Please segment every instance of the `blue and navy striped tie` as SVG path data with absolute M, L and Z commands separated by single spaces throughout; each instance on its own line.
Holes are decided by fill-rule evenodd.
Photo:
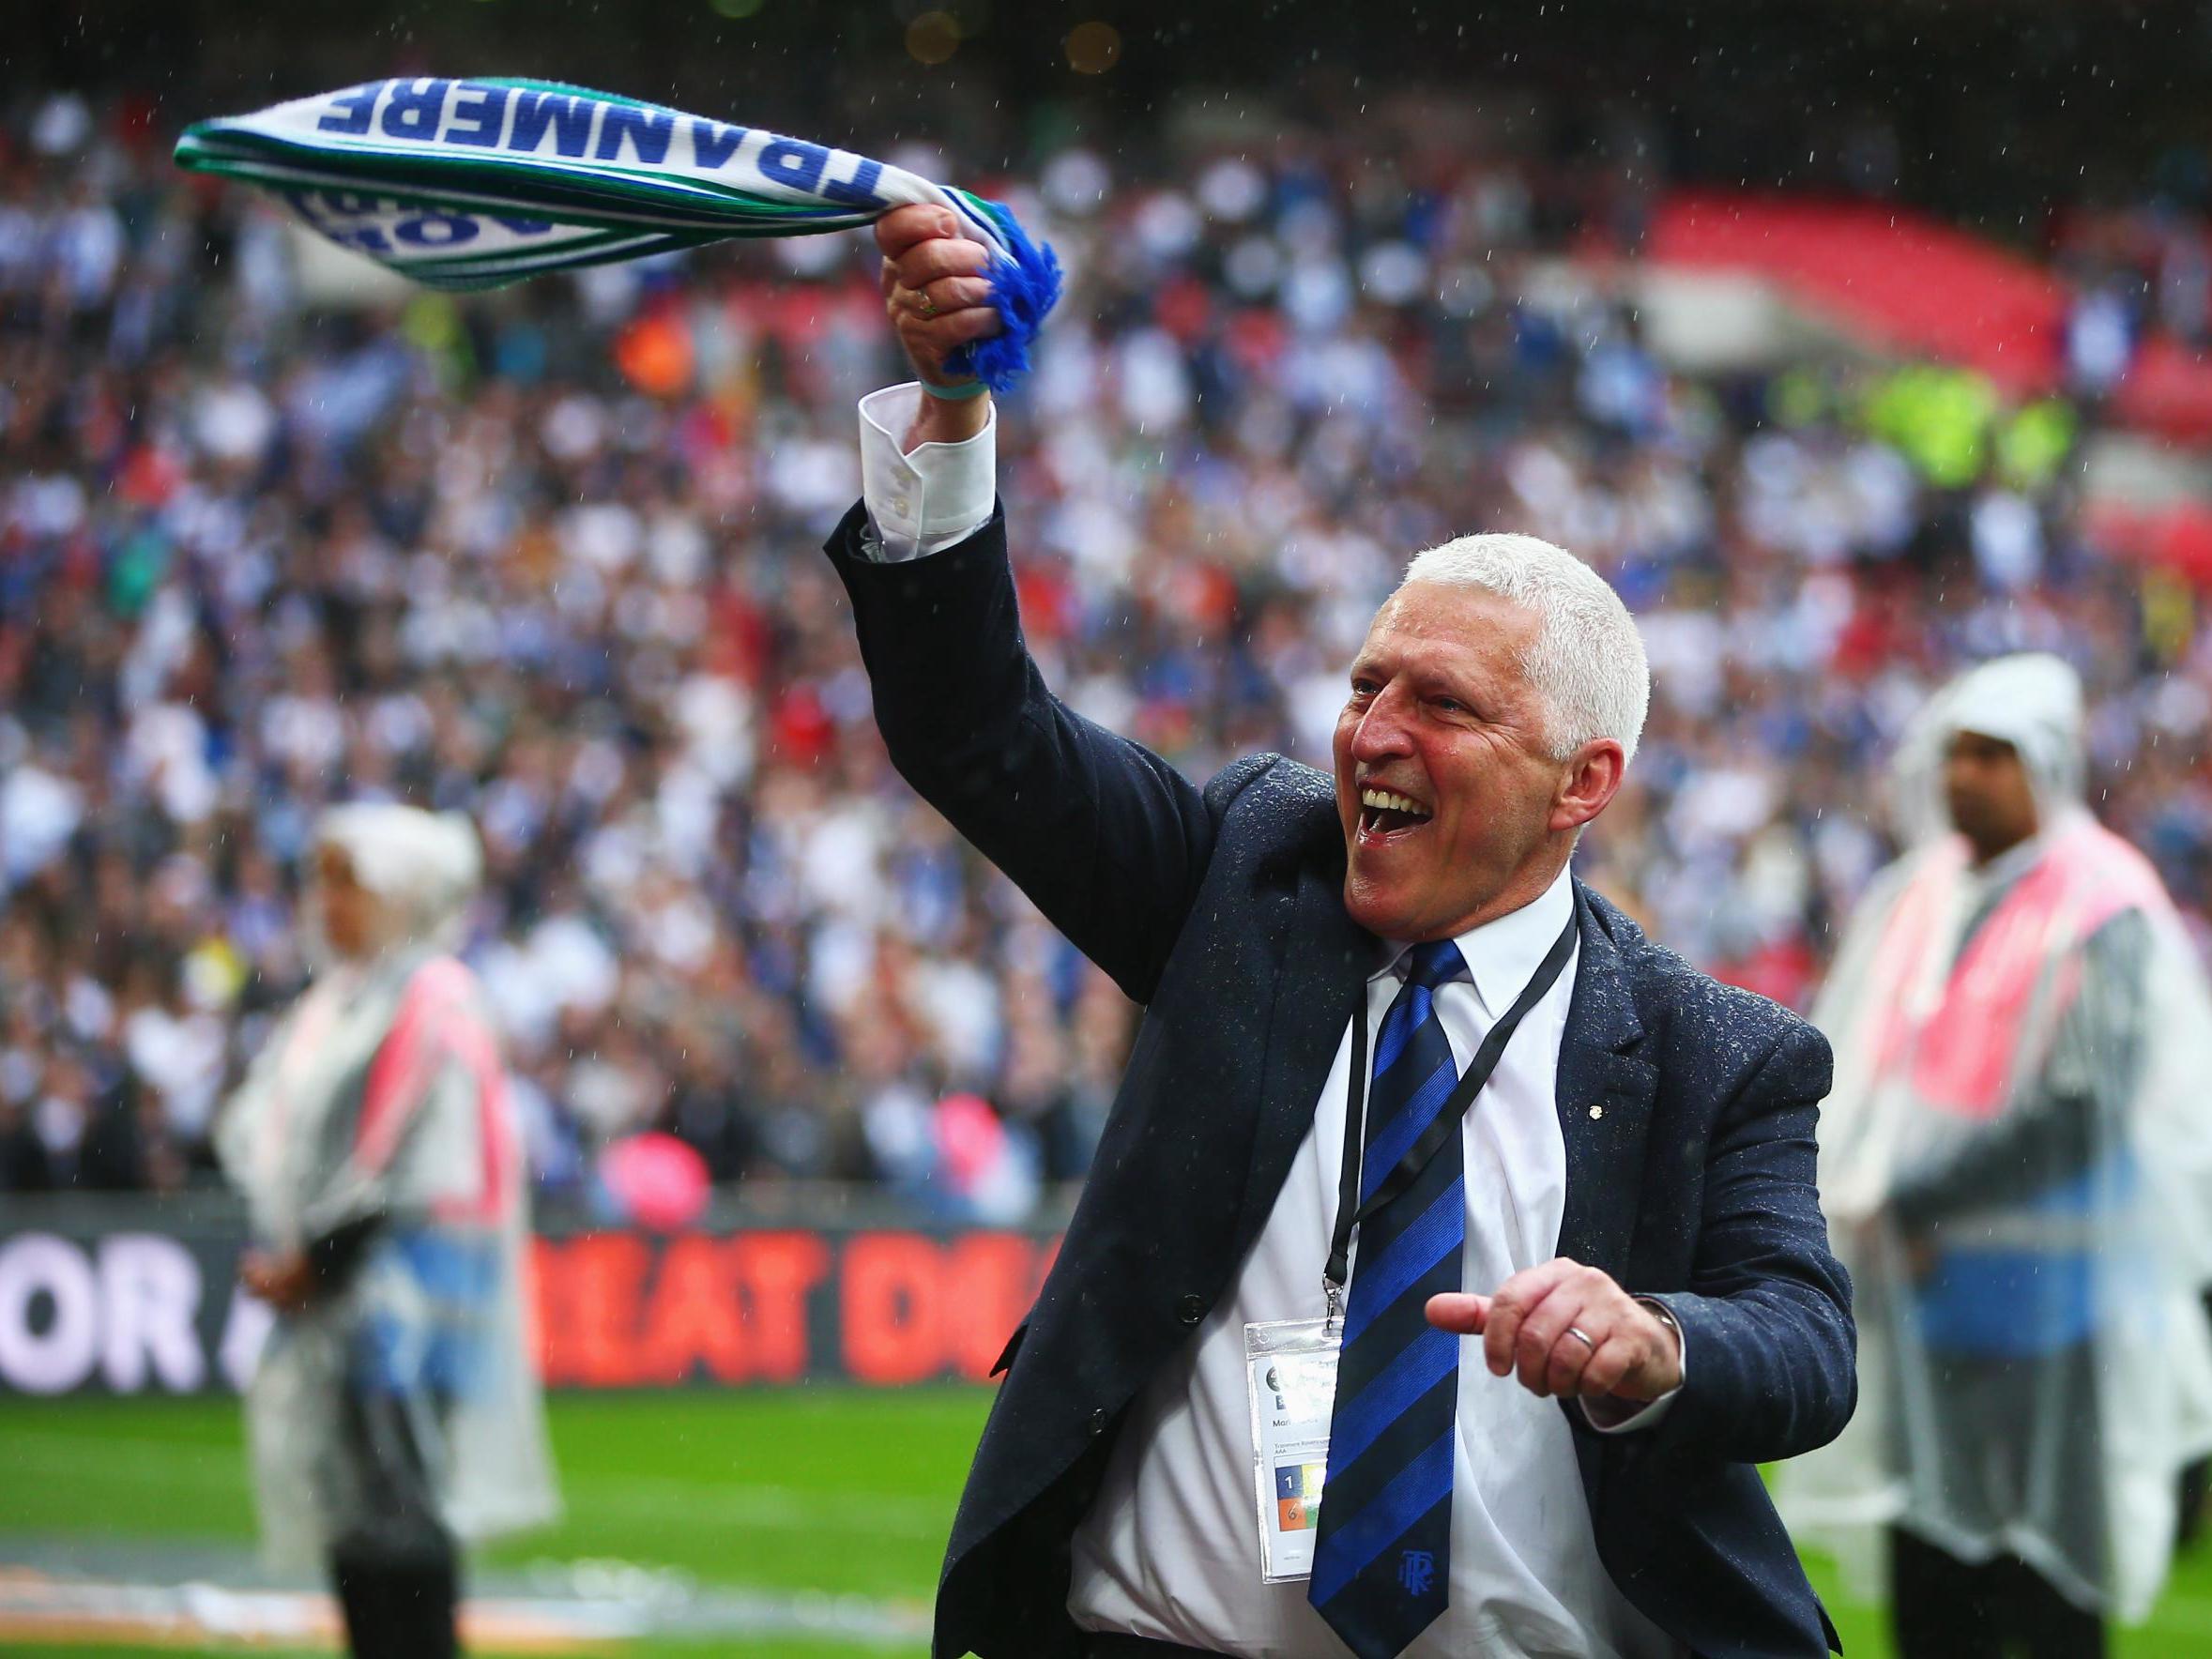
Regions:
M 1459 1338 L 1426 1324 L 1424 1304 L 1434 1294 L 1460 1289 L 1465 1230 L 1462 1139 L 1450 1134 L 1413 1182 L 1360 1225 L 1356 1271 L 1351 1275 L 1309 1601 L 1360 1659 L 1392 1659 L 1439 1616 L 1447 1605 Z M 1408 978 L 1379 1029 L 1365 1118 L 1359 1199 L 1364 1204 L 1447 1103 L 1458 1072 L 1432 1001 L 1436 988 L 1465 971 L 1457 945 L 1445 939 L 1413 947 Z

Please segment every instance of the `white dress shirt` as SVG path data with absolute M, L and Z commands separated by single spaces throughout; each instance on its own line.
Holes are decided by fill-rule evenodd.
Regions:
M 1306 1134 L 1269 1217 L 1228 1295 L 1137 1399 L 1117 1442 L 1098 1499 L 1075 1533 L 1069 1612 L 1079 1627 L 1133 1634 L 1250 1659 L 1329 1659 L 1343 1644 L 1307 1603 L 1304 1582 L 1267 1585 L 1261 1578 L 1243 1342 L 1245 1323 L 1323 1317 L 1322 1271 L 1336 1216 L 1350 1040 L 1349 1020 Z M 1487 1371 L 1477 1343 L 1467 1344 L 1459 1371 L 1449 1607 L 1405 1652 L 1409 1659 L 1480 1654 L 1488 1659 L 1660 1659 L 1681 1650 L 1620 1594 L 1599 1560 L 1569 1425 L 1558 1406 Z M 1468 1216 L 1461 1285 L 1482 1292 L 1556 1256 L 1564 1210 L 1565 1151 L 1555 1103 L 1556 1069 L 1579 957 L 1579 944 L 1564 972 L 1529 1012 L 1461 1126 Z M 965 538 L 989 517 L 994 486 L 991 430 L 970 443 L 897 450 L 919 391 L 910 386 L 875 393 L 861 403 L 865 501 L 885 559 L 925 556 Z M 1457 937 L 1470 974 L 1439 987 L 1433 1004 L 1461 1071 L 1496 1018 L 1517 999 L 1572 914 L 1572 884 L 1564 872 L 1533 904 Z M 1368 1029 L 1377 1030 L 1402 983 L 1403 951 L 1368 980 Z M 1622 1418 L 1591 1416 L 1600 1432 L 1636 1432 L 1656 1423 L 1672 1396 Z
M 898 562 L 939 552 L 966 539 L 991 517 L 996 491 L 996 410 L 993 406 L 983 433 L 965 442 L 923 444 L 909 455 L 901 451 L 900 436 L 911 422 L 923 394 L 915 382 L 873 392 L 860 401 L 861 459 L 863 500 L 880 544 L 873 550 L 884 562 Z

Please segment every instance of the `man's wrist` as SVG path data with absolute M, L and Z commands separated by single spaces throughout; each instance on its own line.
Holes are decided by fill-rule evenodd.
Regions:
M 1650 1431 L 1662 1422 L 1686 1379 L 1686 1340 L 1676 1318 L 1664 1303 L 1648 1296 L 1637 1296 L 1632 1299 L 1665 1329 L 1672 1345 L 1675 1375 L 1672 1386 L 1645 1401 L 1617 1394 L 1583 1398 L 1579 1403 L 1586 1422 L 1599 1433 L 1609 1435 Z
M 1671 1312 L 1663 1302 L 1647 1296 L 1638 1296 L 1634 1300 L 1661 1325 L 1671 1344 L 1674 1376 L 1673 1388 L 1680 1388 L 1686 1373 L 1684 1339 L 1680 1325 Z
M 917 408 L 901 440 L 902 452 L 909 454 L 923 445 L 933 443 L 952 444 L 965 442 L 979 435 L 990 421 L 993 403 L 992 396 L 987 392 L 978 396 L 958 400 L 949 400 L 924 395 L 917 400 Z

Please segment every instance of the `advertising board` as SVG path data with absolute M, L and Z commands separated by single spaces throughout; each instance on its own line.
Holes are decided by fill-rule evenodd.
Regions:
M 995 1229 L 934 1232 L 878 1226 L 777 1225 L 663 1235 L 632 1229 L 548 1232 L 534 1240 L 531 1263 L 540 1364 L 549 1387 L 597 1390 L 789 1384 L 830 1380 L 885 1386 L 950 1378 L 984 1379 L 1033 1299 L 1058 1246 L 1053 1234 Z M 225 1225 L 136 1225 L 40 1219 L 40 1225 L 0 1229 L 0 1394 L 235 1393 L 248 1377 L 272 1315 L 236 1283 L 242 1234 Z

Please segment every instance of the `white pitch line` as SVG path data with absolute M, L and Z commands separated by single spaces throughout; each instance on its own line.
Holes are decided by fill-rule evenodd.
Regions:
M 500 1593 L 466 1597 L 462 1612 L 473 1651 L 549 1653 L 649 1636 L 801 1636 L 908 1650 L 928 1639 L 928 1608 L 853 1595 L 708 1588 L 686 1591 L 676 1606 L 624 1598 Z M 112 1640 L 156 1637 L 171 1642 L 188 1633 L 209 1638 L 310 1641 L 326 1638 L 334 1625 L 328 1596 L 321 1591 L 234 1588 L 207 1582 L 159 1583 L 130 1577 L 30 1574 L 0 1579 L 0 1646 L 12 1639 L 79 1636 L 93 1631 Z

